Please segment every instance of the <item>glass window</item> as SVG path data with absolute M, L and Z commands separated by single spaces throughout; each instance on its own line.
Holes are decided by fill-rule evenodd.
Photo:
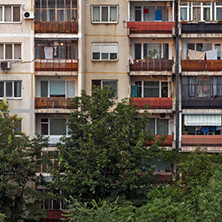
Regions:
M 161 58 L 161 44 L 157 44 L 148 43 L 144 44 L 144 58 L 149 58 L 154 59 Z
M 141 59 L 141 44 L 135 44 L 135 59 Z
M 0 82 L 0 97 L 4 97 L 4 82 Z
M 65 97 L 65 81 L 51 81 L 50 84 L 50 97 Z
M 168 135 L 168 120 L 166 119 L 157 119 L 157 135 Z
M 144 97 L 159 97 L 159 81 L 144 81 Z
M 75 82 L 73 81 L 68 81 L 67 84 L 67 97 L 75 97 Z
M 110 21 L 113 22 L 117 21 L 117 7 L 110 7 Z
M 2 14 L 3 9 L 4 8 L 0 7 L 0 21 L 3 21 L 3 17 L 2 19 L 3 14 L 3 12 Z
M 13 21 L 16 22 L 20 22 L 20 7 L 18 6 L 13 6 Z
M 45 135 L 49 135 L 48 128 L 48 119 L 41 119 L 41 134 Z
M 5 22 L 10 22 L 11 20 L 11 6 L 5 6 Z
M 141 6 L 136 6 L 135 9 L 135 21 L 141 21 L 142 20 L 141 16 L 142 18 L 142 11 Z
M 21 44 L 15 44 L 14 47 L 14 59 L 21 59 Z
M 155 135 L 155 119 L 153 118 L 149 118 L 145 128 L 146 131 L 149 131 L 150 135 Z
M 211 8 L 203 8 L 203 20 L 210 20 L 210 12 Z
M 66 120 L 64 119 L 50 119 L 50 135 L 65 135 L 66 133 Z
M 22 119 L 18 119 L 20 120 L 17 120 L 15 124 L 16 124 L 15 133 L 21 133 L 22 131 Z
M 48 97 L 48 81 L 41 81 L 41 97 Z
M 188 9 L 183 7 L 181 7 L 180 10 L 180 21 L 187 21 L 188 20 L 187 15 L 187 13 Z
M 197 96 L 200 97 L 210 97 L 210 78 L 198 78 L 197 81 L 198 87 L 197 92 Z
M 6 82 L 6 97 L 12 97 L 13 96 L 12 93 L 12 82 Z
M 103 80 L 102 83 L 102 87 L 106 86 L 111 87 L 115 89 L 113 96 L 113 97 L 117 98 L 117 94 L 118 96 L 117 91 L 117 80 L 112 80 L 114 81 L 110 80 Z
M 4 54 L 3 49 L 3 44 L 0 44 L 0 59 L 4 59 L 3 52 Z
M 12 59 L 12 44 L 6 44 L 6 59 Z
M 168 82 L 161 82 L 161 97 L 168 97 Z
M 103 22 L 107 22 L 108 20 L 108 7 L 102 7 L 102 20 Z
M 14 84 L 14 97 L 21 97 L 21 81 L 15 81 Z
M 93 7 L 93 22 L 99 22 L 100 20 L 100 7 Z

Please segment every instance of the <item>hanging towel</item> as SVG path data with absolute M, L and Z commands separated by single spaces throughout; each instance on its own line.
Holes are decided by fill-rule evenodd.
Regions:
M 46 59 L 53 59 L 53 47 L 44 47 L 45 60 Z
M 209 127 L 202 127 L 202 133 L 209 133 Z
M 134 64 L 134 60 L 132 56 L 130 56 L 130 60 L 131 64 Z
M 204 60 L 205 59 L 205 55 L 206 53 L 205 52 L 201 52 L 193 50 L 188 49 L 188 56 L 189 60 Z
M 209 60 L 217 60 L 217 49 L 213 50 L 206 51 L 206 59 Z
M 137 90 L 138 92 L 138 87 L 134 85 L 133 84 L 131 90 L 133 91 L 131 93 L 133 98 L 134 97 L 138 97 Z
M 161 21 L 162 20 L 161 11 L 162 10 L 156 10 L 155 13 L 155 21 Z

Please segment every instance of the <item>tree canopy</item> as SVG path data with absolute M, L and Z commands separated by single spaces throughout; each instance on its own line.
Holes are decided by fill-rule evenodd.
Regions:
M 4 100 L 0 104 L 0 213 L 4 214 L 7 221 L 13 222 L 17 222 L 21 220 L 26 221 L 37 221 L 46 213 L 41 208 L 41 194 L 34 189 L 36 180 L 37 180 L 35 172 L 38 165 L 37 160 L 37 156 L 43 147 L 47 147 L 47 141 L 41 137 L 36 138 L 30 141 L 28 137 L 16 130 L 20 119 L 15 115 L 10 115 L 6 102 Z
M 82 91 L 81 96 L 75 98 L 73 102 L 77 108 L 71 115 L 68 125 L 70 131 L 69 136 L 64 138 L 58 147 L 60 152 L 60 171 L 57 171 L 54 176 L 54 185 L 63 191 L 64 196 L 68 198 L 70 195 L 81 200 L 103 199 L 108 198 L 115 199 L 119 197 L 139 203 L 143 202 L 146 197 L 147 192 L 156 182 L 156 178 L 153 174 L 153 169 L 148 164 L 149 161 L 157 157 L 169 156 L 155 145 L 148 149 L 145 143 L 153 138 L 144 130 L 147 120 L 147 115 L 139 115 L 137 107 L 130 102 L 129 99 L 125 99 L 118 103 L 113 100 L 113 90 L 109 88 L 100 89 L 95 87 L 91 96 L 87 95 L 85 91 Z

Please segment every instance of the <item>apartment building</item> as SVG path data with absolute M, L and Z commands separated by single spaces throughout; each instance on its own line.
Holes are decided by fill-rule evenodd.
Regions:
M 115 87 L 115 100 L 119 101 L 126 97 L 131 97 L 143 113 L 147 103 L 149 120 L 147 127 L 152 135 L 160 136 L 167 135 L 163 145 L 169 150 L 176 148 L 176 126 L 180 125 L 179 146 L 181 152 L 188 152 L 194 150 L 199 144 L 210 152 L 221 152 L 222 148 L 221 116 L 222 112 L 222 56 L 221 52 L 222 36 L 222 3 L 211 1 L 195 1 L 183 0 L 179 1 L 179 45 L 180 67 L 179 71 L 180 85 L 179 122 L 176 121 L 176 44 L 175 1 L 121 0 L 16 0 L 0 0 L 0 58 L 1 62 L 0 79 L 0 98 L 6 98 L 12 113 L 16 113 L 22 118 L 20 130 L 32 137 L 39 133 L 48 136 L 50 147 L 41 154 L 46 156 L 49 151 L 54 153 L 53 163 L 58 163 L 55 145 L 63 135 L 68 134 L 67 119 L 74 107 L 69 104 L 73 97 L 78 96 L 83 88 L 89 95 L 94 84 L 102 88 L 106 85 Z M 41 221 L 58 221 L 61 215 L 59 209 L 63 206 L 62 202 L 50 200 L 43 205 L 49 216 Z M 153 160 L 157 171 L 166 179 L 170 177 L 169 166 L 164 160 Z M 48 166 L 40 166 L 38 173 L 42 173 L 49 181 Z M 45 187 L 39 185 L 37 188 L 44 191 Z

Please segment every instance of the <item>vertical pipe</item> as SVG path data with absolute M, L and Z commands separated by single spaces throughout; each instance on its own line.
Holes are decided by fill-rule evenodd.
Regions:
M 175 27 L 176 45 L 176 59 L 175 63 L 176 81 L 176 151 L 179 152 L 179 148 L 180 144 L 179 142 L 180 128 L 180 121 L 179 114 L 180 116 L 179 104 L 180 100 L 179 102 L 180 97 L 179 92 L 179 28 L 178 17 L 179 5 L 178 0 L 175 0 Z

